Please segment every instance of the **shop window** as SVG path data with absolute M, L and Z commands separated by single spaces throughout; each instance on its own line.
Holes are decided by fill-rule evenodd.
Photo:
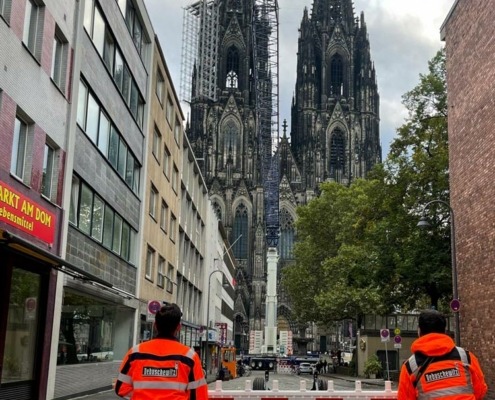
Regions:
M 101 300 L 96 298 L 76 293 L 67 288 L 64 294 L 60 325 L 59 342 L 59 353 L 56 364 L 75 364 L 111 361 L 116 358 L 121 359 L 124 354 L 114 354 L 115 342 L 121 340 L 116 334 L 117 329 L 115 321 L 119 321 L 118 330 L 125 329 L 126 324 L 129 330 L 133 322 L 133 311 Z M 122 353 L 126 351 L 129 345 L 127 338 L 121 345 Z
M 12 273 L 11 289 L 7 312 L 8 314 L 5 341 L 2 364 L 2 383 L 12 383 L 33 380 L 36 374 L 35 363 L 37 354 L 36 349 L 39 326 L 39 303 L 41 299 L 41 276 L 18 268 L 13 268 Z

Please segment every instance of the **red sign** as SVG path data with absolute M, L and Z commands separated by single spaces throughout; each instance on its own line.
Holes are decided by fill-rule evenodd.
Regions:
M 37 204 L 29 198 L 0 181 L 0 220 L 25 232 L 40 239 L 49 244 L 53 244 L 55 232 L 55 215 L 46 209 Z
M 155 314 L 160 310 L 161 306 L 160 302 L 155 300 L 153 300 L 148 302 L 148 309 L 150 313 Z

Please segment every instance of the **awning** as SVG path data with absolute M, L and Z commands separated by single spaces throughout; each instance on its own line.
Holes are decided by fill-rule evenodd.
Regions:
M 35 258 L 51 264 L 53 268 L 59 271 L 81 280 L 128 298 L 137 298 L 133 294 L 118 288 L 106 281 L 92 274 L 87 272 L 64 259 L 45 250 L 35 245 L 24 239 L 5 230 L 0 230 L 0 246 L 6 247 L 17 252 L 27 254 Z

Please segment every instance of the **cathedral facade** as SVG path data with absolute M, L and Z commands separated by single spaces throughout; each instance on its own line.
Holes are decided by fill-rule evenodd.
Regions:
M 282 137 L 277 145 L 276 156 L 279 161 L 279 239 L 278 243 L 279 273 L 287 265 L 293 262 L 293 246 L 296 239 L 295 224 L 297 206 L 305 204 L 318 194 L 320 183 L 329 179 L 348 185 L 353 179 L 364 176 L 374 164 L 382 160 L 379 139 L 379 100 L 374 67 L 370 57 L 370 49 L 363 13 L 360 20 L 355 17 L 351 0 L 314 0 L 311 15 L 304 9 L 300 30 L 297 64 L 297 79 L 294 97 L 292 101 L 290 141 L 285 120 L 282 129 Z M 208 186 L 212 203 L 229 236 L 234 254 L 238 262 L 236 296 L 234 308 L 234 330 L 236 347 L 248 351 L 245 333 L 255 330 L 263 331 L 265 323 L 266 275 L 266 254 L 267 250 L 264 181 L 261 165 L 263 151 L 258 129 L 254 70 L 263 60 L 254 61 L 253 24 L 253 0 L 230 0 L 218 2 L 218 38 L 216 44 L 216 99 L 201 95 L 198 85 L 199 65 L 195 66 L 192 79 L 191 116 L 187 129 L 188 136 Z M 297 326 L 290 312 L 290 302 L 282 288 L 278 284 L 278 330 L 292 330 L 296 343 L 305 344 L 304 327 Z

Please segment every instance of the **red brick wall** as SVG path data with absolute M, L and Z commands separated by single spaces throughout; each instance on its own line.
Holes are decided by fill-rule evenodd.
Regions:
M 495 398 L 495 370 L 492 363 L 495 358 L 495 332 L 493 327 L 495 319 L 495 132 L 495 26 L 495 0 L 459 0 L 445 26 L 445 41 L 447 53 L 447 78 L 449 113 L 448 119 L 449 133 L 451 205 L 455 213 L 455 220 L 459 293 L 461 302 L 460 319 L 461 345 L 477 355 L 485 373 L 490 390 L 489 398 Z

